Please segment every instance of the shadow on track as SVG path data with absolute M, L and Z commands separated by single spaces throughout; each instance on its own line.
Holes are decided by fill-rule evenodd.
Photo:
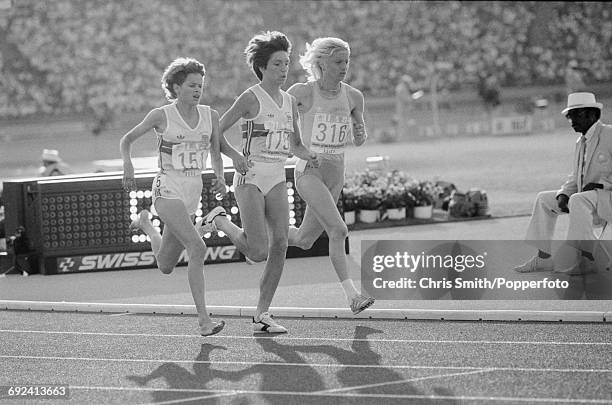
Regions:
M 227 396 L 236 395 L 230 402 L 238 404 L 247 403 L 251 400 L 258 401 L 251 393 L 241 393 L 240 390 L 259 391 L 257 398 L 268 404 L 282 405 L 291 403 L 310 404 L 325 404 L 348 403 L 369 404 L 381 400 L 385 403 L 410 403 L 410 398 L 384 398 L 347 396 L 348 394 L 389 395 L 406 395 L 427 396 L 408 381 L 409 377 L 391 368 L 381 367 L 382 355 L 372 349 L 367 337 L 371 335 L 385 333 L 381 330 L 363 326 L 356 326 L 350 350 L 328 344 L 310 345 L 283 344 L 269 336 L 255 338 L 255 342 L 267 353 L 272 354 L 289 365 L 279 365 L 276 359 L 262 362 L 238 371 L 225 371 L 211 367 L 210 358 L 214 350 L 229 350 L 224 346 L 202 344 L 201 349 L 193 364 L 193 372 L 175 363 L 165 363 L 146 376 L 129 375 L 125 378 L 143 387 L 157 379 L 163 379 L 171 391 L 152 391 L 152 402 L 156 403 L 181 400 L 185 403 L 194 402 L 213 404 L 225 397 L 223 402 L 227 402 Z M 309 366 L 307 354 L 323 354 L 329 356 L 335 364 L 347 367 L 328 367 Z M 446 387 L 436 386 L 431 387 L 435 395 L 454 396 Z M 236 392 L 219 392 L 219 387 L 231 387 L 233 381 Z M 459 403 L 453 400 L 438 402 L 450 405 Z M 250 385 L 259 381 L 259 388 Z M 214 387 L 209 385 L 214 380 Z M 339 382 L 342 386 L 334 387 Z M 233 388 L 222 388 L 229 391 Z

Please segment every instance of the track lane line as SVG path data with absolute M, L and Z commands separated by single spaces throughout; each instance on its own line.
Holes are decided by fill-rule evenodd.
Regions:
M 467 400 L 489 402 L 495 401 L 508 402 L 568 403 L 595 404 L 610 404 L 610 399 L 563 398 L 535 397 L 526 397 L 462 396 L 428 395 L 406 394 L 380 394 L 334 393 L 327 393 L 284 391 L 231 390 L 197 389 L 169 388 L 129 387 L 89 386 L 70 386 L 71 390 L 134 391 L 184 392 L 203 393 L 214 393 L 238 395 L 264 395 L 291 396 L 343 398 L 348 397 L 358 399 L 370 398 L 389 399 L 443 400 Z M 181 401 L 187 401 L 186 398 Z
M 298 363 L 276 362 L 229 361 L 215 361 L 193 360 L 169 359 L 109 358 L 77 357 L 47 356 L 2 355 L 0 355 L 0 359 L 27 360 L 89 361 L 105 362 L 160 363 L 193 364 L 224 365 L 234 365 L 251 366 L 256 365 L 275 366 L 335 368 L 370 368 L 375 369 L 379 368 L 400 369 L 470 370 L 480 370 L 485 369 L 497 371 L 551 372 L 602 373 L 612 373 L 612 369 L 583 369 L 561 368 L 537 368 L 515 367 L 491 367 L 451 366 L 432 366 L 377 364 L 345 364 L 323 363 Z
M 607 310 L 591 310 L 577 311 L 571 310 L 477 309 L 462 310 L 456 309 L 422 309 L 372 308 L 356 316 L 347 308 L 289 307 L 271 307 L 270 311 L 280 317 L 300 317 L 334 319 L 420 320 L 479 321 L 507 321 L 514 322 L 518 321 L 557 322 L 561 321 L 576 322 L 606 323 L 606 317 L 611 312 Z M 154 314 L 198 315 L 194 305 L 184 304 L 149 304 L 127 303 L 35 301 L 15 300 L 0 300 L 0 310 L 14 310 L 89 313 L 123 313 Z M 234 316 L 251 317 L 256 311 L 256 307 L 246 306 L 217 306 L 211 305 L 206 307 L 211 316 Z
M 307 340 L 316 341 L 361 342 L 384 343 L 402 343 L 409 344 L 413 343 L 438 344 L 479 344 L 533 345 L 564 345 L 587 346 L 591 345 L 600 346 L 612 346 L 612 342 L 586 342 L 582 341 L 576 342 L 550 341 L 506 341 L 484 340 L 442 340 L 420 339 L 384 339 L 334 338 L 279 336 L 251 336 L 229 335 L 215 335 L 208 336 L 204 339 L 240 339 L 255 340 L 262 339 L 285 340 L 289 341 L 293 340 L 300 341 Z M 202 335 L 192 334 L 162 334 L 140 333 L 98 332 L 62 331 L 27 330 L 0 329 L 0 333 L 8 333 L 55 334 L 106 336 L 131 337 L 152 337 L 185 338 L 194 338 L 203 339 Z
M 159 402 L 154 402 L 142 404 L 140 405 L 166 405 L 180 403 L 195 401 L 217 398 L 231 396 L 235 395 L 235 392 L 229 392 L 227 393 L 217 393 L 209 395 L 192 397 L 188 398 L 184 398 Z
M 367 388 L 371 388 L 387 386 L 407 383 L 441 378 L 459 376 L 478 374 L 487 372 L 494 371 L 493 369 L 481 369 L 466 372 L 434 375 L 433 376 L 417 377 L 409 379 L 381 383 L 361 385 L 362 386 L 355 386 L 319 391 L 316 393 L 335 393 L 358 390 Z

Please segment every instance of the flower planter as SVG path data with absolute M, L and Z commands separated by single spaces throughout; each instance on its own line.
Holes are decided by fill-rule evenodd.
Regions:
M 434 206 L 431 205 L 427 206 L 415 206 L 414 209 L 413 214 L 414 218 L 419 219 L 428 219 L 432 218 L 433 212 L 433 207 Z
M 406 217 L 406 211 L 405 207 L 400 207 L 402 208 L 387 208 L 386 211 L 386 215 L 387 219 L 394 220 L 398 220 L 405 219 Z
M 362 210 L 364 209 L 360 210 L 358 215 L 359 221 L 359 222 L 366 223 L 374 223 L 378 221 L 379 215 L 379 211 L 377 210 Z
M 355 211 L 345 211 L 344 214 L 344 220 L 346 224 L 347 225 L 351 225 L 355 223 Z

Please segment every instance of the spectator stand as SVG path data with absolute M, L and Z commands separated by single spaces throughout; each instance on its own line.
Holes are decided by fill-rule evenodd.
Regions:
M 564 84 L 567 64 L 573 60 L 583 69 L 582 78 L 587 85 L 612 80 L 609 62 L 612 58 L 612 48 L 607 31 L 601 29 L 612 16 L 612 7 L 606 2 L 592 2 L 586 7 L 579 3 L 511 2 L 370 2 L 327 0 L 323 8 L 320 1 L 271 0 L 262 4 L 213 0 L 206 2 L 170 2 L 158 0 L 136 0 L 127 5 L 122 2 L 84 3 L 74 0 L 44 3 L 26 0 L 7 2 L 0 24 L 6 42 L 2 50 L 6 88 L 0 96 L 0 118 L 47 116 L 70 113 L 80 115 L 89 131 L 100 134 L 122 113 L 148 110 L 163 99 L 158 87 L 160 69 L 174 56 L 167 53 L 169 49 L 204 60 L 209 70 L 204 102 L 208 104 L 226 104 L 254 79 L 242 60 L 244 39 L 272 24 L 283 28 L 294 44 L 296 54 L 302 53 L 305 42 L 312 41 L 312 31 L 318 27 L 334 27 L 331 33 L 348 41 L 354 51 L 347 81 L 364 92 L 368 99 L 393 95 L 401 76 L 410 75 L 415 87 L 426 92 L 433 84 L 431 67 L 442 60 L 452 66 L 435 79 L 440 95 L 440 110 L 444 109 L 445 94 L 475 88 L 480 72 L 494 71 L 501 87 L 502 102 L 506 95 L 505 87 Z M 293 58 L 287 85 L 304 79 L 297 58 Z M 438 128 L 434 122 L 433 127 L 421 131 L 423 136 L 436 136 Z M 453 133 L 441 123 L 440 131 Z M 84 59 L 93 68 L 82 68 Z M 335 17 L 340 14 L 347 16 L 340 21 Z

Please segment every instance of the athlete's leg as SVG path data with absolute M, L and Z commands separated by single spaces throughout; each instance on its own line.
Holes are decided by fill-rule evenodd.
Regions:
M 223 231 L 237 248 L 246 256 L 250 259 L 256 262 L 260 262 L 266 259 L 267 255 L 268 243 L 264 212 L 265 212 L 265 203 L 263 195 L 255 185 L 251 184 L 243 184 L 235 188 L 235 197 L 238 204 L 242 226 L 244 228 L 240 228 L 230 221 L 226 216 L 220 215 L 213 220 L 218 230 Z
M 302 221 L 299 228 L 294 226 L 289 226 L 288 239 L 289 246 L 295 246 L 305 250 L 310 249 L 314 243 L 320 236 L 324 229 L 310 206 L 307 205 L 304 214 Z
M 269 239 L 268 256 L 263 275 L 260 281 L 260 293 L 255 318 L 268 310 L 281 277 L 285 261 L 287 248 L 288 244 L 287 240 L 288 228 L 288 208 L 286 183 L 282 182 L 273 187 L 265 197 L 265 214 L 266 222 L 269 233 Z
M 350 279 L 348 272 L 347 263 L 345 252 L 345 241 L 348 234 L 348 229 L 337 208 L 336 202 L 342 186 L 340 185 L 330 192 L 323 182 L 317 176 L 304 176 L 299 179 L 300 196 L 307 204 L 312 214 L 322 226 L 326 232 L 329 238 L 329 254 L 332 264 L 340 282 L 343 283 Z M 358 295 L 358 291 L 353 286 L 349 286 L 347 293 L 347 297 L 349 300 Z
M 151 246 L 159 268 L 162 273 L 169 274 L 173 271 L 179 259 L 184 247 L 178 239 L 169 231 L 164 231 L 163 237 L 158 230 L 153 227 L 149 217 L 150 214 L 148 210 L 144 210 L 139 213 L 139 218 L 132 223 L 131 227 L 137 227 L 143 231 L 151 240 Z
M 188 278 L 191 291 L 198 314 L 199 322 L 202 334 L 209 334 L 218 324 L 213 322 L 208 313 L 205 302 L 205 284 L 203 271 L 205 259 L 206 245 L 200 237 L 192 223 L 192 220 L 185 207 L 184 203 L 181 200 L 158 198 L 155 203 L 155 207 L 160 217 L 165 225 L 164 238 L 159 254 L 161 259 L 165 260 L 164 252 L 166 240 L 171 241 L 173 238 L 179 241 L 187 251 L 189 260 L 188 265 Z M 159 263 L 160 269 L 170 264 L 163 262 Z M 166 236 L 166 233 L 171 233 L 172 235 Z

